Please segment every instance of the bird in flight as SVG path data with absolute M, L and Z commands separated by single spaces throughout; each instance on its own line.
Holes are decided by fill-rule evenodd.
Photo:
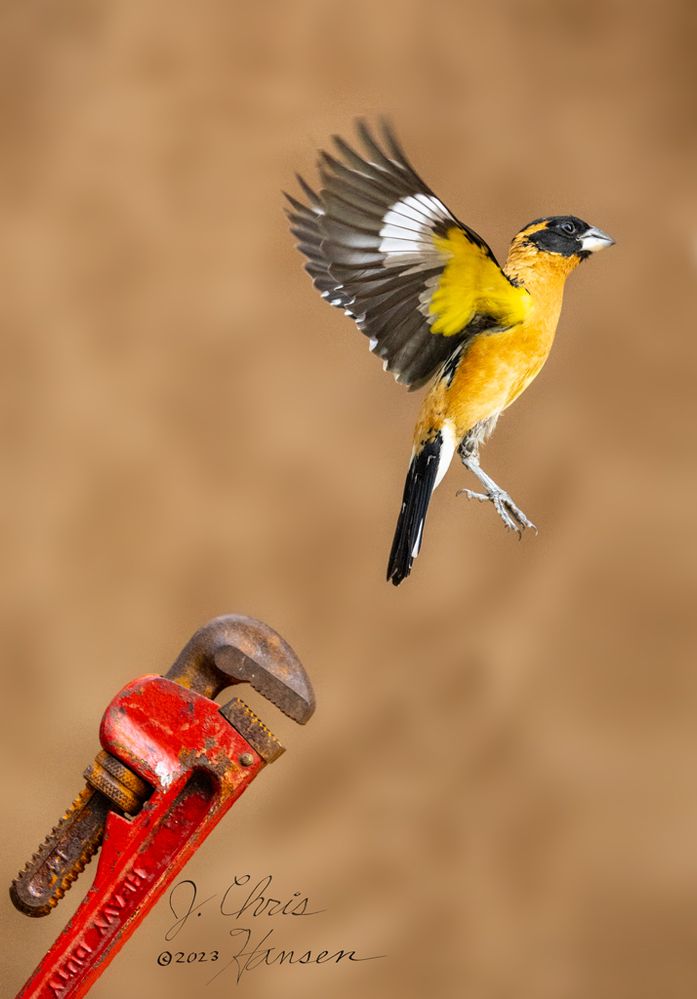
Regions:
M 572 215 L 536 218 L 513 237 L 505 265 L 501 268 L 488 244 L 449 210 L 414 170 L 390 127 L 382 121 L 380 142 L 365 122 L 359 121 L 356 128 L 363 145 L 362 155 L 340 137 L 335 136 L 336 156 L 320 150 L 318 167 L 321 185 L 317 193 L 299 176 L 305 202 L 288 195 L 290 227 L 307 259 L 306 269 L 323 298 L 344 311 L 370 339 L 370 348 L 399 382 L 414 390 L 430 382 L 415 429 L 412 452 L 387 571 L 387 579 L 398 586 L 409 574 L 421 546 L 426 515 L 432 492 L 443 478 L 457 450 L 464 466 L 480 481 L 480 491 L 459 490 L 469 498 L 491 502 L 506 528 L 519 536 L 534 525 L 510 497 L 479 465 L 479 448 L 492 432 L 500 414 L 522 393 L 542 369 L 551 348 L 560 314 L 565 279 L 583 259 L 615 242 L 608 234 Z

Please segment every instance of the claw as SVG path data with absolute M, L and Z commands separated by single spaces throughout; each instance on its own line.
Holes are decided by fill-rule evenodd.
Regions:
M 492 494 L 490 497 L 498 514 L 503 521 L 507 529 L 516 532 L 519 538 L 522 536 L 523 527 L 512 518 L 508 511 L 506 502 L 504 498 L 504 494 Z
M 467 489 L 458 490 L 457 495 L 466 495 L 468 499 L 475 499 L 481 502 L 491 501 L 507 529 L 516 533 L 520 540 L 525 529 L 531 529 L 537 534 L 537 528 L 514 502 L 506 491 L 502 490 L 479 466 L 477 462 L 471 459 L 466 462 L 463 458 L 463 463 L 478 477 L 486 489 L 486 493 L 480 493 Z
M 487 502 L 491 500 L 490 496 L 486 494 L 480 493 L 465 488 L 457 491 L 455 496 L 466 495 L 467 499 L 475 499 L 481 502 Z

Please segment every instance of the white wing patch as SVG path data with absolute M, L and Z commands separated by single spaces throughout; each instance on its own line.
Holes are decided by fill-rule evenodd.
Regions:
M 419 193 L 404 198 L 394 203 L 384 215 L 379 235 L 380 239 L 379 250 L 384 256 L 383 265 L 387 267 L 398 266 L 402 268 L 409 266 L 408 274 L 438 266 L 442 261 L 442 257 L 433 244 L 432 237 L 435 224 L 450 222 L 457 224 L 448 210 L 436 196 Z
M 405 197 L 394 203 L 386 215 L 384 221 L 388 222 L 391 214 L 401 218 L 410 219 L 418 223 L 423 223 L 424 216 L 432 222 L 455 221 L 452 215 L 444 204 L 435 196 L 421 193 Z M 396 224 L 404 224 L 397 220 Z

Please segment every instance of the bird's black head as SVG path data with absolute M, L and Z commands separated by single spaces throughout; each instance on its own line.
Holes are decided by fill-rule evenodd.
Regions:
M 516 237 L 532 244 L 540 251 L 568 257 L 575 256 L 582 260 L 587 258 L 590 254 L 613 244 L 614 239 L 599 229 L 574 216 L 568 215 L 537 219 L 525 226 Z

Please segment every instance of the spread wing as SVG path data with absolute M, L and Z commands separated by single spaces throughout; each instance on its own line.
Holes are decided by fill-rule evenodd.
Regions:
M 523 320 L 527 307 L 528 292 L 513 285 L 503 273 L 487 243 L 454 216 L 414 170 L 389 127 L 382 123 L 384 149 L 376 140 L 366 124 L 359 121 L 357 129 L 366 151 L 362 157 L 340 137 L 334 137 L 338 158 L 321 150 L 319 162 L 321 188 L 318 194 L 299 176 L 306 204 L 288 195 L 291 229 L 308 261 L 306 268 L 323 297 L 350 316 L 371 341 L 370 347 L 399 381 L 414 389 L 425 383 L 464 340 L 478 332 L 505 329 Z

